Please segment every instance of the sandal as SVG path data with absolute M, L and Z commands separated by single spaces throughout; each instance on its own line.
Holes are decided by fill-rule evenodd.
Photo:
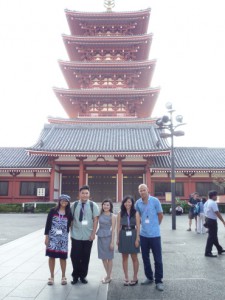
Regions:
M 130 281 L 129 285 L 132 286 L 134 286 L 138 284 L 138 280 L 134 281 L 136 280 L 131 280 L 133 281 Z
M 102 279 L 102 283 L 105 284 L 107 284 L 111 282 L 111 278 L 108 278 L 106 277 Z
M 61 283 L 62 285 L 66 285 L 67 283 L 67 278 L 66 277 L 62 277 Z
M 129 286 L 129 280 L 128 279 L 124 279 L 124 286 Z
M 47 284 L 49 285 L 53 285 L 54 283 L 54 278 L 48 278 L 48 280 Z

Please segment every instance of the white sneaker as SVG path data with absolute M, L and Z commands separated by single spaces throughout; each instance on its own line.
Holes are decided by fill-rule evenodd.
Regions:
M 164 287 L 163 283 L 157 283 L 156 285 L 156 289 L 159 291 L 164 291 Z

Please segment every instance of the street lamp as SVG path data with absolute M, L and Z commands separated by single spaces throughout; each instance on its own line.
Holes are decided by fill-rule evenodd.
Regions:
M 172 214 L 172 229 L 175 230 L 176 228 L 176 212 L 175 193 L 175 170 L 174 149 L 174 136 L 183 136 L 184 132 L 179 130 L 175 130 L 180 126 L 185 125 L 183 122 L 183 116 L 181 115 L 177 115 L 175 119 L 176 123 L 174 125 L 173 118 L 173 114 L 175 111 L 172 106 L 172 103 L 168 102 L 167 104 L 166 102 L 166 107 L 169 114 L 169 116 L 165 115 L 160 118 L 156 120 L 156 126 L 157 124 L 159 130 L 161 130 L 160 135 L 161 138 L 171 138 L 171 192 Z

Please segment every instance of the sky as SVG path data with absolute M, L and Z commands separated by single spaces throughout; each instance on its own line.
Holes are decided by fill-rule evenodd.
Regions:
M 175 138 L 175 146 L 184 146 L 225 147 L 224 137 L 225 93 L 225 20 L 224 16 L 225 6 L 224 0 L 137 0 L 115 0 L 115 11 L 129 11 L 140 10 L 151 6 L 151 14 L 148 33 L 153 33 L 153 40 L 150 52 L 149 59 L 158 59 L 151 87 L 160 87 L 161 91 L 153 112 L 152 117 L 160 117 L 168 112 L 165 107 L 166 102 L 172 102 L 175 110 L 174 115 L 183 115 L 185 124 L 179 129 L 185 131 L 185 136 Z M 0 0 L 0 81 L 1 85 L 0 112 L 0 147 L 30 147 L 36 142 L 48 116 L 59 117 L 68 117 L 52 90 L 53 86 L 67 88 L 66 84 L 57 62 L 59 59 L 69 60 L 60 34 L 70 34 L 64 11 L 65 8 L 81 11 L 105 11 L 104 0 L 84 0 L 80 1 L 72 0 Z

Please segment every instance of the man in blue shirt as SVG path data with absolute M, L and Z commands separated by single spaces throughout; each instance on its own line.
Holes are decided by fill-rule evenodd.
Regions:
M 141 197 L 136 203 L 136 209 L 140 216 L 141 223 L 140 238 L 140 242 L 144 267 L 145 274 L 147 278 L 140 284 L 145 285 L 153 283 L 153 273 L 150 262 L 150 256 L 149 254 L 151 249 L 153 254 L 155 265 L 155 278 L 156 288 L 160 291 L 164 291 L 163 281 L 162 283 L 163 274 L 162 251 L 161 247 L 160 226 L 161 222 L 163 218 L 163 211 L 160 203 L 158 199 L 149 195 L 149 190 L 146 184 L 141 184 L 138 188 Z

